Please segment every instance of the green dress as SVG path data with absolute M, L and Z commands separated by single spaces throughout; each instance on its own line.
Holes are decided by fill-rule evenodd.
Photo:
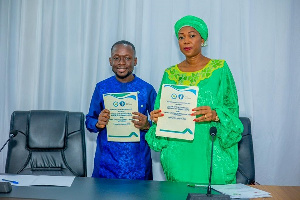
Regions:
M 155 103 L 155 110 L 160 108 L 160 101 L 162 84 L 171 84 L 195 86 L 199 86 L 199 92 L 197 102 L 197 107 L 202 106 L 209 106 L 216 111 L 220 121 L 218 122 L 196 122 L 194 140 L 190 141 L 161 137 L 156 137 L 156 125 L 154 122 L 146 135 L 146 139 L 151 149 L 155 151 L 161 151 L 161 163 L 165 174 L 168 181 L 197 183 L 202 184 L 207 184 L 209 179 L 211 148 L 212 141 L 209 132 L 210 127 L 215 126 L 218 131 L 214 143 L 214 148 L 212 184 L 227 184 L 236 182 L 236 173 L 238 165 L 238 143 L 241 138 L 241 134 L 243 130 L 243 126 L 239 118 L 239 110 L 237 93 L 234 80 L 226 61 L 222 60 L 210 60 L 204 68 L 195 72 L 183 72 L 176 66 L 172 66 L 165 70 L 159 91 Z

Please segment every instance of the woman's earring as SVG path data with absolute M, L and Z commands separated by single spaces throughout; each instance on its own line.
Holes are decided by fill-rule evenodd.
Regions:
M 201 46 L 204 47 L 204 44 L 202 42 Z

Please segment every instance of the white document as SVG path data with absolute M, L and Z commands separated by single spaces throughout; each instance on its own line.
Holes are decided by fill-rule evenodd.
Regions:
M 110 117 L 109 121 L 107 125 L 107 141 L 126 142 L 140 142 L 140 132 L 138 128 L 136 128 L 132 122 L 132 112 L 138 112 L 138 97 L 137 92 L 128 92 L 126 93 L 111 93 L 103 94 L 105 108 L 110 111 Z
M 61 186 L 70 187 L 72 184 L 75 178 L 75 176 L 57 176 L 37 175 L 13 175 L 3 174 L 5 175 L 0 175 L 0 181 L 3 182 L 10 182 L 12 185 L 17 186 L 35 186 L 33 185 Z
M 270 193 L 242 184 L 229 184 L 227 185 L 212 185 L 212 188 L 224 194 L 229 195 L 230 195 L 231 198 L 256 198 L 271 197 Z
M 161 92 L 160 109 L 164 115 L 163 117 L 159 117 L 157 124 L 156 135 L 159 136 L 173 138 L 188 140 L 194 140 L 195 125 L 195 121 L 192 120 L 195 119 L 195 116 L 191 116 L 192 112 L 192 109 L 197 107 L 197 101 L 199 88 L 196 86 L 187 86 L 168 84 L 163 84 Z

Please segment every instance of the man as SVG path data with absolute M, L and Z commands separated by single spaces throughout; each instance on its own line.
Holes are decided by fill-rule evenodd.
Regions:
M 150 126 L 147 116 L 153 109 L 156 93 L 153 86 L 134 75 L 133 70 L 137 63 L 135 48 L 133 44 L 127 41 L 122 40 L 115 43 L 111 49 L 111 56 L 109 59 L 110 64 L 115 75 L 98 83 L 97 84 L 91 100 L 89 112 L 86 116 L 86 127 L 91 132 L 99 132 L 97 139 L 97 146 L 94 161 L 94 168 L 92 177 L 122 179 L 137 179 L 152 180 L 152 164 L 149 146 L 145 140 L 145 135 Z M 136 128 L 140 129 L 140 142 L 115 142 L 107 140 L 107 131 L 106 126 L 110 118 L 110 111 L 105 108 L 103 97 L 103 94 L 112 93 L 122 93 L 125 92 L 137 92 L 138 96 L 138 112 L 133 112 L 132 122 Z

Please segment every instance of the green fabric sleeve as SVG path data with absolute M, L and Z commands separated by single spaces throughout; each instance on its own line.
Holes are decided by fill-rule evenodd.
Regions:
M 239 113 L 238 98 L 235 83 L 233 77 L 229 68 L 226 62 L 224 62 L 223 71 L 219 90 L 217 94 L 217 98 L 218 102 L 216 107 L 213 109 L 215 109 L 220 120 L 220 124 L 221 128 L 218 131 L 217 137 L 220 139 L 220 143 L 223 148 L 228 148 L 236 144 L 240 141 L 241 137 L 241 133 L 244 127 L 239 119 Z
M 167 138 L 163 137 L 157 137 L 156 134 L 156 129 L 157 125 L 156 123 L 152 123 L 152 125 L 146 134 L 145 138 L 150 148 L 154 150 L 155 151 L 160 151 L 167 146 L 168 142 Z M 167 78 L 165 77 L 169 75 L 165 72 L 163 76 L 159 90 L 155 101 L 154 110 L 158 110 L 160 107 L 161 90 L 163 83 L 164 85 L 167 79 Z

